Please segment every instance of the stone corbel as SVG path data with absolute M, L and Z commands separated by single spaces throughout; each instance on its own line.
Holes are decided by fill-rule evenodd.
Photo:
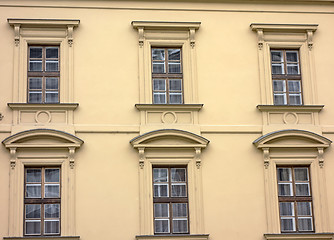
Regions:
M 264 42 L 264 38 L 263 29 L 257 29 L 258 42 L 258 46 L 259 50 L 262 50 L 263 48 Z
M 71 169 L 75 168 L 74 167 L 75 161 L 74 157 L 75 149 L 74 147 L 69 147 L 69 164 Z
M 310 50 L 312 50 L 313 44 L 313 31 L 311 30 L 307 30 L 307 41 L 309 49 Z
M 143 27 L 139 27 L 138 29 L 139 39 L 139 46 L 142 47 L 143 47 L 144 43 L 144 28 Z
M 74 27 L 73 25 L 69 25 L 67 29 L 67 33 L 68 43 L 71 48 L 73 44 L 73 31 Z
M 10 165 L 12 169 L 14 169 L 16 165 L 17 156 L 16 155 L 16 148 L 10 148 L 10 157 L 11 155 L 10 161 Z
M 20 42 L 20 24 L 14 24 L 14 38 L 15 46 L 18 47 Z
M 201 165 L 201 148 L 195 148 L 195 157 L 196 167 L 199 169 Z
M 324 148 L 318 148 L 318 161 L 320 168 L 323 168 L 324 164 L 324 158 L 323 156 L 324 152 Z
M 263 148 L 263 152 L 264 166 L 267 170 L 268 169 L 270 162 L 269 148 Z
M 190 44 L 193 49 L 195 46 L 195 28 L 190 28 L 189 31 Z
M 139 156 L 139 165 L 141 169 L 143 169 L 145 162 L 145 148 L 138 148 Z

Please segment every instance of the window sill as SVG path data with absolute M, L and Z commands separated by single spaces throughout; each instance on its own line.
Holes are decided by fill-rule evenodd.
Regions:
M 136 236 L 136 240 L 148 240 L 152 239 L 157 240 L 167 240 L 171 239 L 184 240 L 208 240 L 209 236 L 209 234 L 187 234 L 173 235 L 169 234 L 167 235 L 138 235 Z
M 135 104 L 135 107 L 139 110 L 182 110 L 199 111 L 203 106 L 203 104 Z
M 277 111 L 281 112 L 282 111 L 286 111 L 286 112 L 290 111 L 301 112 L 319 112 L 323 109 L 324 105 L 258 105 L 257 108 L 262 112 Z
M 279 240 L 283 239 L 294 240 L 330 240 L 333 238 L 334 234 L 334 233 L 291 233 L 289 234 L 264 234 L 265 239 L 268 240 Z
M 13 110 L 18 110 L 35 109 L 48 110 L 46 109 L 59 110 L 75 110 L 78 106 L 80 104 L 76 103 L 54 103 L 50 104 L 44 103 L 8 103 L 7 105 Z
M 24 237 L 5 237 L 2 239 L 19 240 L 25 239 L 34 240 L 48 239 L 57 240 L 79 240 L 80 238 L 80 236 L 26 236 Z

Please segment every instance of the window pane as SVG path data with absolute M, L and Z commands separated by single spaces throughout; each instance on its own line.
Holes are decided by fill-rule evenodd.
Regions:
M 42 61 L 31 61 L 30 59 L 29 64 L 29 71 L 42 71 Z
M 182 93 L 170 93 L 169 98 L 170 96 L 169 101 L 169 103 L 172 104 L 182 104 Z
M 60 194 L 59 193 L 60 188 L 59 184 L 45 184 L 45 194 L 44 194 L 46 198 L 59 198 Z
M 290 105 L 300 105 L 302 104 L 301 95 L 302 94 L 289 94 L 289 97 Z
M 312 218 L 310 217 L 302 217 L 298 218 L 298 225 L 299 231 L 313 231 L 313 229 Z
M 296 183 L 296 196 L 310 196 L 309 188 L 309 184 L 307 183 Z
M 296 181 L 307 181 L 309 180 L 308 175 L 308 168 L 294 168 L 295 180 Z
M 60 170 L 58 169 L 45 169 L 45 182 L 59 182 Z
M 278 92 L 276 91 L 282 92 L 286 92 L 286 88 L 285 81 L 283 80 L 274 80 L 273 83 L 273 88 L 274 92 Z
M 168 49 L 168 60 L 180 60 L 181 58 L 181 50 L 179 49 Z
M 288 84 L 289 92 L 301 92 L 300 81 L 288 81 Z
M 26 197 L 29 198 L 41 198 L 41 184 L 27 184 L 26 187 Z
M 42 47 L 30 47 L 30 58 L 42 58 Z
M 59 220 L 45 220 L 44 233 L 47 234 L 58 234 L 59 232 Z
M 166 93 L 153 93 L 153 103 L 158 104 L 165 104 L 166 102 Z
M 277 168 L 277 175 L 278 181 L 292 181 L 291 168 Z
M 54 90 L 58 90 L 58 78 L 46 78 L 46 89 Z
M 42 101 L 42 92 L 37 92 L 33 91 L 35 92 L 29 92 L 29 97 L 28 102 L 31 103 L 41 103 Z
M 295 231 L 295 219 L 293 218 L 283 217 L 285 218 L 281 218 L 281 230 L 284 231 Z
M 181 91 L 182 89 L 182 80 L 180 79 L 170 79 L 169 82 L 169 90 L 174 91 Z
M 186 169 L 184 168 L 172 168 L 171 171 L 171 181 L 174 182 L 185 182 L 186 180 Z
M 153 73 L 165 73 L 165 64 L 163 61 L 162 63 L 158 62 L 159 63 L 154 62 L 153 65 Z
M 181 64 L 179 63 L 168 63 L 168 72 L 171 73 L 181 73 Z
M 279 182 L 278 187 L 279 196 L 292 196 L 292 183 L 280 183 Z
M 287 104 L 286 94 L 280 94 L 274 93 L 274 104 L 277 105 L 283 105 Z
M 283 63 L 281 64 L 272 64 L 272 74 L 284 74 L 284 65 Z
M 297 64 L 287 64 L 287 74 L 294 75 L 299 75 L 299 65 Z
M 171 188 L 171 193 L 172 197 L 185 197 L 187 196 L 187 192 L 186 185 L 185 183 L 175 183 L 171 185 L 172 190 Z
M 165 60 L 165 53 L 164 49 L 152 49 L 152 59 L 155 60 Z
M 60 216 L 60 205 L 58 204 L 45 204 L 44 207 L 44 217 L 47 218 L 59 218 Z
M 154 168 L 153 171 L 153 182 L 168 182 L 168 169 L 166 168 Z
M 286 54 L 287 62 L 298 62 L 298 51 L 286 51 Z
M 27 235 L 37 235 L 41 234 L 41 224 L 40 220 L 26 220 L 26 227 L 25 231 Z
M 45 102 L 48 103 L 57 103 L 59 102 L 58 97 L 58 92 L 46 92 L 45 97 Z
M 271 57 L 272 61 L 276 61 L 283 62 L 283 56 L 282 51 L 273 51 L 272 49 L 271 53 Z
M 42 89 L 42 78 L 29 78 L 29 89 Z
M 292 202 L 280 202 L 280 216 L 294 216 L 294 203 Z
M 173 218 L 182 217 L 187 217 L 187 203 L 174 203 L 173 205 L 172 203 L 173 217 Z
M 170 232 L 169 227 L 169 220 L 167 219 L 155 219 L 155 233 L 168 233 Z
M 160 91 L 158 90 L 165 91 L 166 91 L 166 80 L 164 79 L 153 79 L 153 90 L 156 91 Z
M 311 205 L 311 203 L 309 202 L 297 202 L 297 215 L 300 216 L 312 216 Z
M 26 169 L 26 181 L 31 183 L 32 182 L 41 182 L 41 169 Z
M 162 203 L 164 204 L 159 203 L 158 204 L 154 204 L 154 217 L 164 217 L 168 218 L 169 216 L 169 204 Z
M 154 184 L 154 197 L 168 197 L 168 184 Z
M 58 61 L 46 61 L 46 71 L 58 71 Z
M 41 218 L 41 205 L 39 204 L 26 204 L 25 206 L 26 214 L 26 218 L 37 218 L 37 219 Z
M 46 47 L 46 58 L 58 58 L 58 47 Z
M 187 219 L 173 219 L 173 233 L 187 233 L 188 231 L 188 223 Z

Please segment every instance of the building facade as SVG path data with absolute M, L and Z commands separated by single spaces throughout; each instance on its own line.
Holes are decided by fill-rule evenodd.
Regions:
M 0 140 L 0 239 L 71 239 L 166 240 L 271 239 L 331 240 L 334 235 L 334 151 L 331 145 L 334 135 L 333 62 L 330 56 L 334 55 L 334 2 L 329 0 L 245 1 L 134 1 L 46 0 L 0 1 L 0 92 Z

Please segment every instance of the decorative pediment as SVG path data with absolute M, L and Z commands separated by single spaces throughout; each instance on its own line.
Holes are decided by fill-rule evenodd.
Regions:
M 158 130 L 146 133 L 139 136 L 135 138 L 130 141 L 134 148 L 205 148 L 210 141 L 205 138 L 190 132 L 174 129 L 164 129 L 162 130 Z

